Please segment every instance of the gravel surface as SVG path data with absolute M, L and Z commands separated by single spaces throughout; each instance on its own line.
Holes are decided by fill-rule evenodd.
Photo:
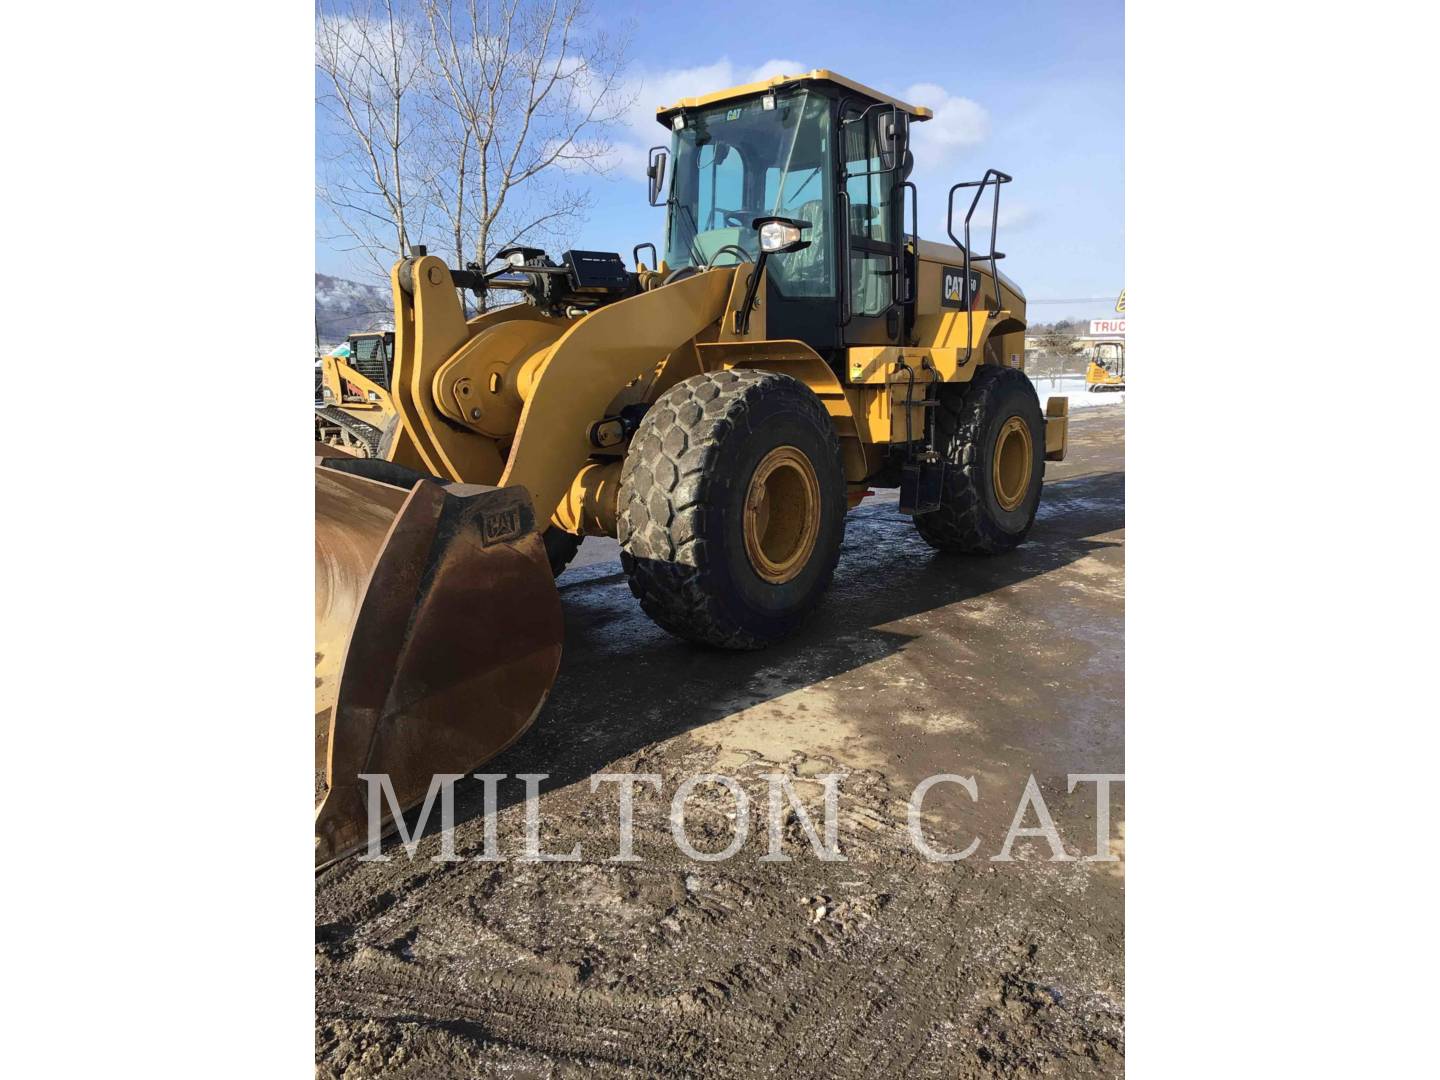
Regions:
M 1067 774 L 1123 773 L 1123 404 L 1095 405 L 1072 418 L 1070 461 L 1048 465 L 1044 500 L 1029 542 L 1011 555 L 979 559 L 934 554 L 883 491 L 852 512 L 833 589 L 799 636 L 765 652 L 732 654 L 688 646 L 652 626 L 628 592 L 613 541 L 588 540 L 560 583 L 568 633 L 561 676 L 535 726 L 485 771 L 501 774 L 496 832 L 503 861 L 475 861 L 486 845 L 480 783 L 458 786 L 455 849 L 464 862 L 433 862 L 440 840 L 429 834 L 411 858 L 392 840 L 388 862 L 345 861 L 316 877 L 317 1070 L 322 1077 L 540 1076 L 1115 1076 L 1123 1070 L 1123 784 L 1110 798 L 1110 861 L 1085 861 L 1097 852 L 1095 784 L 1068 789 Z M 749 801 L 748 839 L 732 858 L 711 863 L 685 857 L 671 833 L 671 800 L 683 780 L 703 772 L 731 776 Z M 769 774 L 783 775 L 820 827 L 822 776 L 838 773 L 838 862 L 818 858 L 792 809 L 781 813 L 781 849 L 790 861 L 766 861 Z M 686 802 L 687 841 L 705 853 L 725 849 L 742 814 L 730 789 L 702 782 Z M 1045 838 L 1016 839 L 1012 861 L 995 861 L 1033 775 L 1070 860 L 1056 862 Z M 907 801 L 918 782 L 937 772 L 974 778 L 977 800 L 955 783 L 936 785 L 924 802 L 923 831 L 937 849 L 978 848 L 961 862 L 926 862 L 907 831 Z M 661 786 L 635 789 L 634 862 L 618 862 L 617 785 L 590 786 L 593 773 L 654 773 Z M 521 773 L 547 773 L 539 803 L 544 852 L 581 851 L 574 862 L 520 862 L 526 828 Z

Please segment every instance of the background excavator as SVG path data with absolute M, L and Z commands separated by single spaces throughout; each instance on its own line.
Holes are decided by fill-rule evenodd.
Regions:
M 387 773 L 401 811 L 425 801 L 435 773 L 464 774 L 515 741 L 539 713 L 560 663 L 562 620 L 554 579 L 584 535 L 616 536 L 631 590 L 658 625 L 691 641 L 732 649 L 760 648 L 792 632 L 822 597 L 837 562 L 847 513 L 877 486 L 899 487 L 899 509 L 933 548 L 984 554 L 1010 550 L 1027 536 L 1039 502 L 1045 461 L 1065 456 L 1068 399 L 1052 397 L 1044 411 L 1023 368 L 1024 293 L 999 270 L 995 244 L 1000 188 L 1012 178 L 996 170 L 949 188 L 948 245 L 919 240 L 909 130 L 932 113 L 820 69 L 687 99 L 657 110 L 671 143 L 650 151 L 650 203 L 667 208 L 665 252 L 636 247 L 631 270 L 617 253 L 570 250 L 554 261 L 540 250 L 516 246 L 497 253 L 500 266 L 452 268 L 418 247 L 394 266 L 393 419 L 369 458 L 317 443 L 316 864 L 322 867 L 367 843 L 367 774 Z M 520 289 L 527 301 L 466 319 L 457 290 Z M 990 231 L 988 252 L 974 253 L 969 232 L 977 210 Z

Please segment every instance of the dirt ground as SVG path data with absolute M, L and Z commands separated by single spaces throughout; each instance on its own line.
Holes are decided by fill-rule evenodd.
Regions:
M 801 635 L 764 653 L 728 654 L 687 646 L 650 624 L 628 591 L 613 542 L 590 540 L 560 582 L 567 632 L 562 674 L 533 729 L 485 771 L 502 774 L 496 830 L 502 854 L 519 853 L 524 835 L 523 773 L 548 773 L 539 802 L 545 852 L 583 851 L 576 862 L 473 861 L 485 844 L 480 783 L 457 787 L 456 862 L 432 862 L 440 842 L 427 835 L 412 862 L 392 840 L 389 863 L 349 860 L 317 876 L 316 986 L 318 1074 L 329 1077 L 554 1076 L 1116 1076 L 1123 1070 L 1124 785 L 1110 793 L 1111 862 L 1083 860 L 1097 851 L 1095 784 L 1067 791 L 1067 773 L 1123 773 L 1124 405 L 1104 405 L 1072 416 L 1070 461 L 1049 464 L 1040 514 L 1026 546 L 1004 557 L 966 558 L 932 553 L 883 491 L 852 513 L 834 586 Z M 726 862 L 687 859 L 670 836 L 670 801 L 681 781 L 700 772 L 734 776 L 750 797 L 748 842 Z M 819 825 L 821 774 L 839 773 L 839 862 L 818 859 L 790 813 L 782 833 L 789 862 L 759 861 L 766 851 L 766 772 L 786 773 Z M 737 802 L 723 786 L 701 783 L 686 806 L 690 842 L 705 852 L 724 849 L 736 824 Z M 1073 861 L 1053 861 L 1045 839 L 1016 840 L 1013 861 L 995 861 L 1032 774 Z M 954 783 L 936 786 L 925 801 L 925 834 L 935 847 L 979 849 L 961 862 L 926 862 L 909 839 L 906 802 L 918 781 L 939 772 L 975 778 L 977 802 Z M 636 861 L 618 864 L 617 785 L 589 786 L 594 772 L 658 773 L 662 790 L 635 789 Z

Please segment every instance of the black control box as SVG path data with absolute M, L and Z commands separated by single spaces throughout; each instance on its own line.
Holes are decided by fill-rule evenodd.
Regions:
M 562 256 L 569 273 L 573 288 L 578 292 L 628 292 L 631 286 L 631 276 L 618 253 L 577 250 L 568 250 Z

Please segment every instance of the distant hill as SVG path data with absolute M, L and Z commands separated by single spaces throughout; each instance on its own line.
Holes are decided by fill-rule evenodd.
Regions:
M 343 342 L 349 334 L 364 331 L 393 329 L 393 309 L 390 288 L 315 273 L 315 315 L 318 337 L 322 345 L 329 346 Z

